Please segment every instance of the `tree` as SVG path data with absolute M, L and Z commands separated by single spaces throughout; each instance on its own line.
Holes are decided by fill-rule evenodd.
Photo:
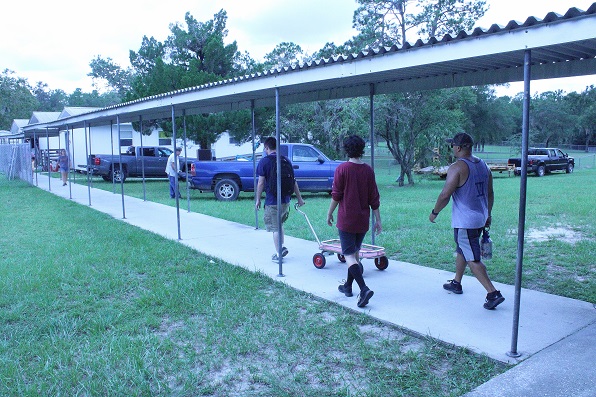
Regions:
M 417 26 L 420 35 L 427 38 L 434 37 L 441 37 L 447 34 L 456 35 L 462 30 L 467 31 L 472 29 L 476 21 L 482 17 L 488 9 L 485 0 L 419 0 L 419 4 L 423 10 L 417 15 L 413 17 L 413 24 Z
M 130 89 L 133 72 L 129 69 L 124 69 L 118 65 L 110 58 L 104 59 L 98 56 L 90 62 L 91 72 L 87 75 L 93 78 L 93 86 L 101 90 L 114 91 L 118 93 L 122 99 Z
M 572 128 L 574 124 L 574 118 L 571 114 L 568 101 L 564 101 L 563 92 L 559 90 L 541 93 L 532 99 L 530 103 L 531 107 L 530 114 L 530 130 L 535 143 L 543 144 L 547 147 L 553 144 L 558 144 L 567 143 L 572 135 Z
M 40 111 L 54 112 L 58 112 L 62 111 L 64 107 L 68 105 L 68 97 L 66 93 L 62 90 L 52 90 L 48 88 L 48 85 L 42 82 L 38 82 L 33 90 L 33 94 L 34 94 L 39 104 L 37 110 Z
M 406 176 L 409 184 L 413 184 L 412 171 L 415 165 L 424 163 L 426 158 L 432 155 L 432 150 L 445 136 L 471 125 L 471 120 L 466 120 L 465 113 L 460 104 L 474 104 L 476 100 L 469 89 L 422 92 L 390 95 L 384 97 L 374 97 L 379 102 L 375 130 L 387 143 L 390 152 L 401 167 L 400 175 L 397 181 L 403 187 Z M 427 39 L 438 34 L 456 33 L 463 29 L 469 29 L 486 10 L 486 0 L 356 0 L 359 5 L 353 16 L 353 27 L 359 30 L 359 34 L 345 43 L 345 47 L 354 52 L 383 46 L 404 45 L 408 40 L 407 34 L 414 29 L 419 36 Z
M 304 53 L 300 46 L 291 42 L 282 42 L 275 47 L 273 51 L 265 55 L 264 69 L 269 69 L 289 67 L 297 64 L 301 61 L 301 57 Z
M 487 86 L 481 86 L 468 88 L 476 98 L 474 105 L 463 109 L 467 115 L 468 123 L 462 127 L 474 137 L 478 150 L 484 151 L 484 145 L 492 143 L 499 143 L 517 132 L 518 126 L 521 126 L 521 110 L 510 101 L 508 97 L 501 98 L 497 98 L 493 89 Z
M 572 139 L 572 143 L 577 144 L 584 145 L 587 152 L 590 144 L 594 139 L 594 135 L 596 132 L 596 90 L 594 86 L 588 86 L 583 92 L 579 93 L 572 92 L 565 97 L 565 101 L 569 103 L 570 114 L 575 118 L 574 131 Z
M 32 112 L 36 110 L 38 103 L 31 91 L 32 90 L 27 80 L 16 76 L 14 71 L 5 68 L 0 74 L 0 129 L 10 130 L 14 119 L 29 119 Z
M 447 34 L 456 34 L 463 30 L 467 30 L 472 28 L 476 20 L 483 16 L 487 9 L 486 0 L 357 0 L 359 6 L 354 13 L 353 26 L 360 33 L 345 44 L 354 52 L 378 47 L 396 45 L 403 46 L 408 40 L 407 33 L 414 29 L 420 37 L 426 39 Z
M 90 93 L 85 93 L 78 87 L 67 99 L 69 106 L 88 107 L 105 107 L 117 104 L 121 102 L 120 96 L 114 91 L 108 92 L 104 94 L 100 94 L 97 90 L 94 90 Z
M 466 120 L 464 111 L 462 109 L 473 104 L 475 99 L 468 89 L 449 89 L 444 90 L 424 91 L 380 96 L 376 97 L 375 130 L 376 134 L 386 141 L 389 150 L 400 166 L 400 175 L 397 179 L 399 186 L 404 186 L 406 176 L 410 185 L 414 184 L 412 172 L 417 163 L 425 167 L 425 159 L 432 156 L 432 148 L 442 148 L 444 139 L 460 131 Z
M 185 15 L 187 30 L 179 24 L 170 24 L 171 34 L 166 41 L 165 47 L 172 64 L 183 67 L 190 72 L 202 72 L 224 78 L 234 76 L 236 69 L 233 61 L 237 56 L 237 45 L 235 41 L 227 45 L 223 44 L 228 32 L 226 28 L 227 14 L 224 10 L 220 10 L 213 19 L 205 22 L 198 22 L 188 11 Z

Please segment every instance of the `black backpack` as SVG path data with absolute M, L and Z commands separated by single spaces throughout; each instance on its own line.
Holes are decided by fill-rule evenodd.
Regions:
M 283 197 L 292 195 L 294 191 L 295 178 L 292 163 L 284 156 L 280 154 L 281 168 L 281 193 Z M 270 155 L 271 165 L 270 171 L 267 179 L 269 191 L 277 198 L 277 161 L 275 155 Z

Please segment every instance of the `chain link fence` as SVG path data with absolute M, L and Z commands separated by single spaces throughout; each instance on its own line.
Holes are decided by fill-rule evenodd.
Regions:
M 33 174 L 34 160 L 32 156 L 31 148 L 29 144 L 25 143 L 26 144 L 0 144 L 0 174 L 2 174 L 9 180 L 20 179 L 33 185 Z

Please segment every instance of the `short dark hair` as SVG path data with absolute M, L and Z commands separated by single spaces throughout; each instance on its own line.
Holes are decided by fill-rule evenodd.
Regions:
M 270 149 L 271 150 L 276 150 L 277 142 L 275 137 L 267 137 L 264 142 L 264 146 Z
M 461 132 L 457 134 L 452 138 L 446 139 L 446 142 L 453 145 L 463 147 L 467 147 L 471 148 L 474 144 L 473 138 L 468 134 L 464 132 Z
M 351 135 L 353 136 L 346 137 L 343 142 L 343 147 L 345 151 L 349 158 L 358 158 L 362 157 L 364 153 L 365 143 L 364 139 L 356 135 Z
M 180 147 L 176 147 L 175 151 L 177 152 L 181 152 L 182 150 L 182 148 Z

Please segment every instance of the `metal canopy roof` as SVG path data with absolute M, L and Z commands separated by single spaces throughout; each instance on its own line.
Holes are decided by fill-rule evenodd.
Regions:
M 48 127 L 81 127 L 85 121 L 89 125 L 110 124 L 119 116 L 120 122 L 138 121 L 140 116 L 146 119 L 171 118 L 173 106 L 177 117 L 184 111 L 187 115 L 218 112 L 250 108 L 253 101 L 255 107 L 275 106 L 275 91 L 279 89 L 280 104 L 284 104 L 366 96 L 370 95 L 372 89 L 377 94 L 523 81 L 524 52 L 531 49 L 531 80 L 596 74 L 596 2 L 586 12 L 572 7 L 563 16 L 552 12 L 541 20 L 530 16 L 523 24 L 512 20 L 505 26 L 493 25 L 487 30 L 477 28 L 470 32 L 461 32 L 455 37 L 446 34 L 442 39 L 432 38 L 426 42 L 419 40 L 412 45 L 397 46 L 312 62 L 300 65 L 198 86 L 153 96 L 59 119 L 55 121 L 24 127 L 25 132 Z

